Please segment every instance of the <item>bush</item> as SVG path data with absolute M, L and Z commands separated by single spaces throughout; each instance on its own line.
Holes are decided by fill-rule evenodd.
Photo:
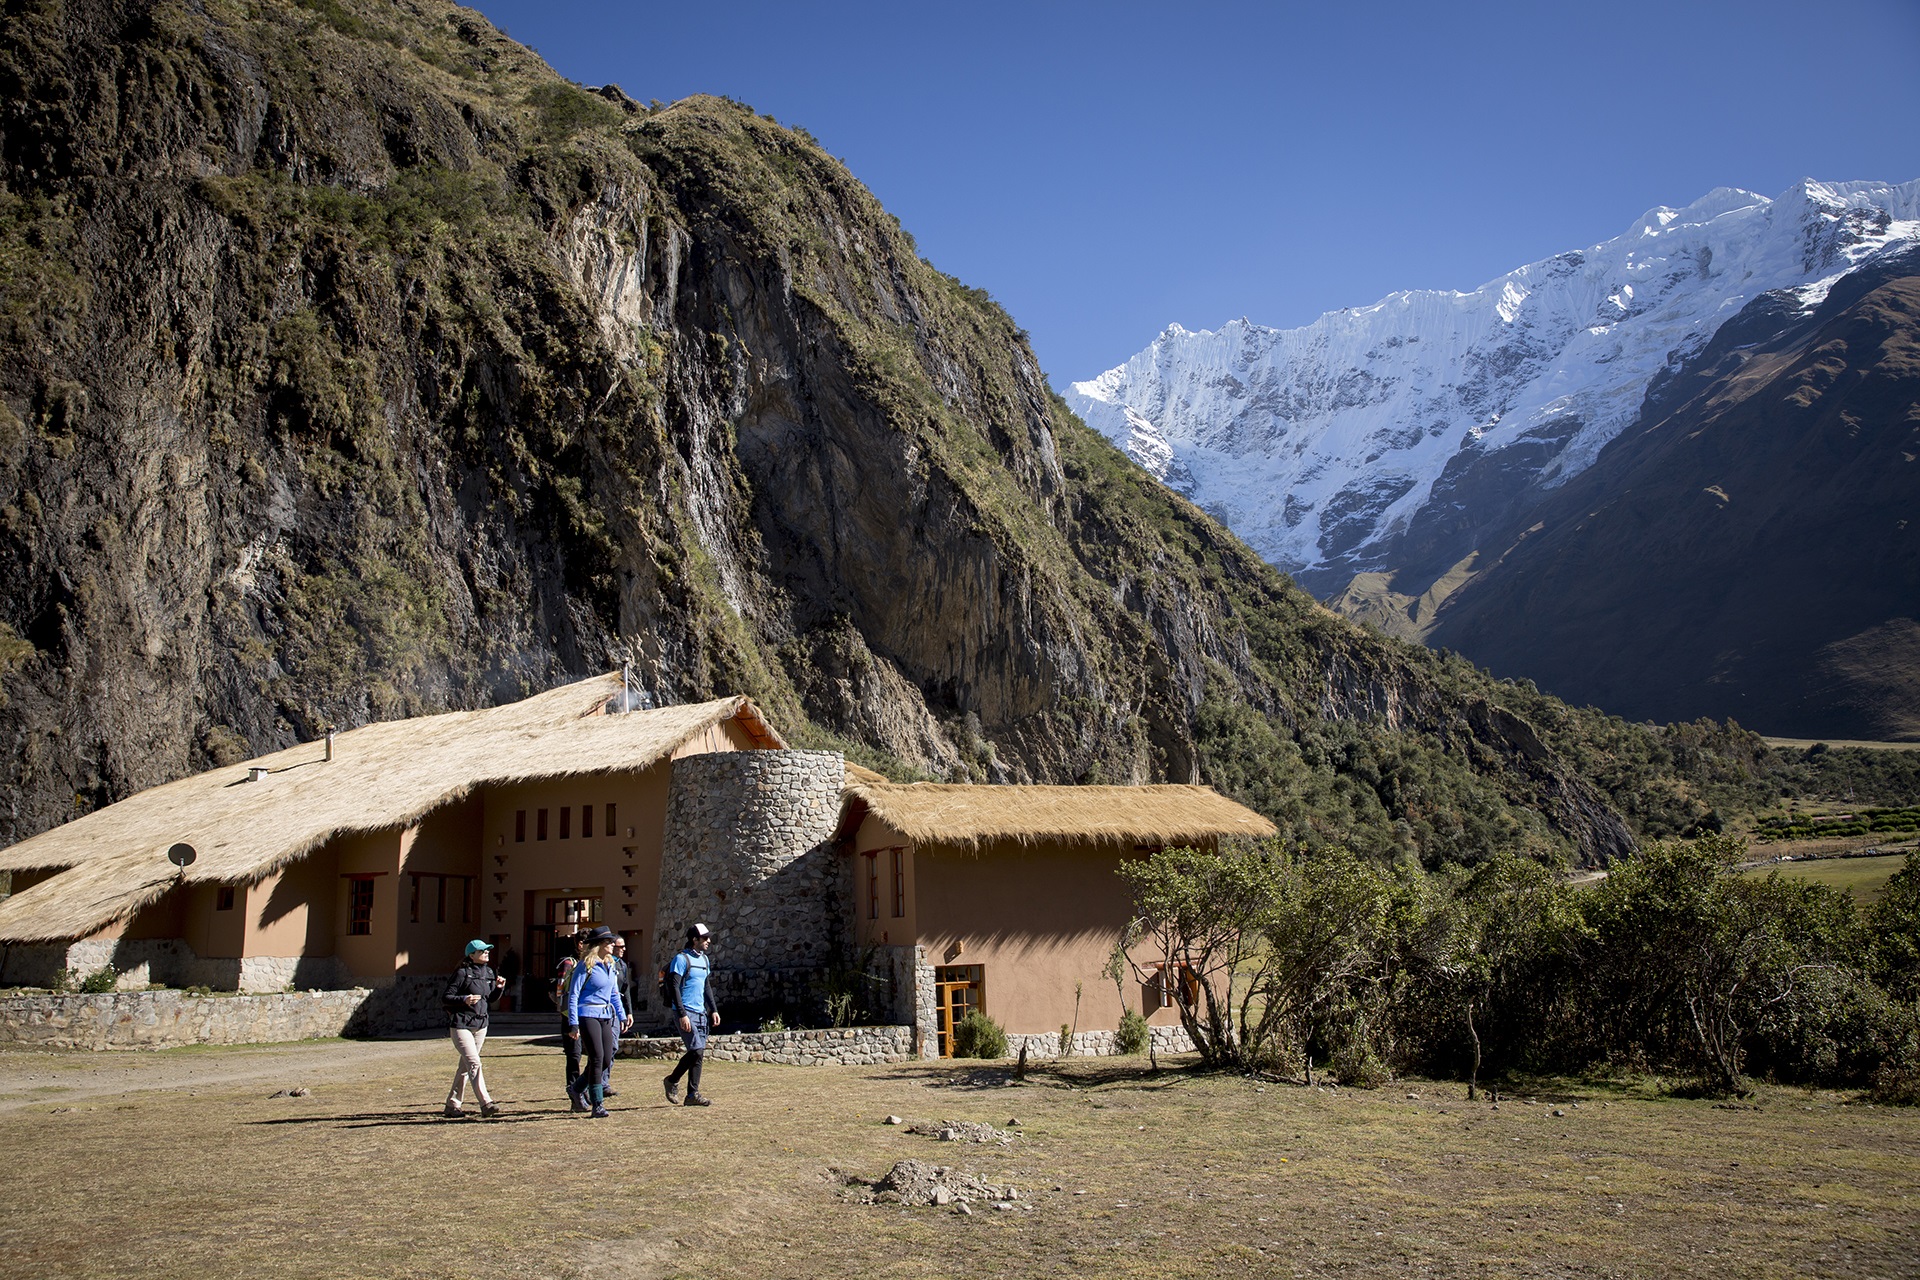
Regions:
M 1124 1011 L 1117 1030 L 1114 1043 L 1116 1052 L 1122 1055 L 1138 1055 L 1148 1047 L 1150 1033 L 1147 1020 L 1139 1011 L 1129 1008 Z
M 978 1010 L 972 1010 L 953 1029 L 951 1039 L 954 1058 L 1004 1059 L 1008 1052 L 1008 1040 L 1004 1028 Z
M 118 975 L 111 965 L 104 965 L 80 978 L 77 989 L 83 993 L 105 993 L 115 991 L 118 981 Z

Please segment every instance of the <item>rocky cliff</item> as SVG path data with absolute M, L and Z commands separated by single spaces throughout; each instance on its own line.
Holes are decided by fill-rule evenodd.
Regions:
M 1665 759 L 1661 806 L 1625 771 L 1571 762 L 1605 720 L 1525 696 L 1468 666 L 1368 632 L 1323 610 L 1205 515 L 1144 475 L 1051 397 L 1022 332 L 990 299 L 929 267 L 900 226 L 813 140 L 727 100 L 693 99 L 662 109 L 567 83 L 472 12 L 426 0 L 22 1 L 0 30 L 0 739 L 1 839 L 15 839 L 161 780 L 364 720 L 491 703 L 628 661 L 657 701 L 748 691 L 798 743 L 839 746 L 881 767 L 955 778 L 1070 781 L 1212 780 L 1260 804 L 1300 839 L 1350 839 L 1384 856 L 1474 858 L 1497 846 L 1599 862 L 1709 809 L 1706 775 L 1682 775 L 1647 732 L 1606 758 Z

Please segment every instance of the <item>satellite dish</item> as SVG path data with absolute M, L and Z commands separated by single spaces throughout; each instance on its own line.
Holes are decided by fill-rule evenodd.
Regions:
M 197 854 L 193 846 L 183 841 L 172 845 L 167 851 L 167 859 L 176 866 L 184 870 L 196 860 Z

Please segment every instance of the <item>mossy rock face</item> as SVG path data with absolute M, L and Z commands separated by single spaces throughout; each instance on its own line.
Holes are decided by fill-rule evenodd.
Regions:
M 0 446 L 0 623 L 0 784 L 8 793 L 0 840 L 19 838 L 166 778 L 368 719 L 490 704 L 629 661 L 657 701 L 751 693 L 794 741 L 840 747 L 895 776 L 1066 782 L 1217 781 L 1308 842 L 1349 841 L 1383 858 L 1471 860 L 1500 849 L 1603 862 L 1636 838 L 1780 794 L 1758 740 L 1719 726 L 1687 739 L 1607 720 L 1337 619 L 1076 420 L 1050 392 L 1022 332 L 991 299 L 927 265 L 897 222 L 813 139 L 722 98 L 645 109 L 618 91 L 571 86 L 472 12 L 429 0 L 210 0 L 204 5 L 45 0 L 10 11 L 0 45 Z

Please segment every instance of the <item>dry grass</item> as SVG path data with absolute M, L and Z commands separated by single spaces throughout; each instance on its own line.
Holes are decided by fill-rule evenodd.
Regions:
M 925 1064 L 847 1070 L 716 1064 L 709 1069 L 710 1110 L 668 1109 L 657 1094 L 657 1064 L 622 1062 L 612 1120 L 572 1119 L 555 1104 L 561 1066 L 555 1048 L 507 1042 L 489 1047 L 490 1076 L 512 1114 L 493 1123 L 435 1118 L 452 1054 L 438 1043 L 335 1044 L 95 1057 L 0 1053 L 1 1274 L 8 1276 L 663 1276 L 1272 1275 L 1913 1276 L 1920 1114 L 1794 1091 L 1763 1090 L 1758 1106 L 1727 1109 L 1620 1086 L 1578 1085 L 1492 1106 L 1465 1103 L 1458 1085 L 1416 1084 L 1367 1094 L 1172 1072 L 1150 1077 L 1139 1060 L 1087 1060 L 1012 1086 L 1001 1068 Z M 935 1160 L 1022 1188 L 1025 1208 L 975 1213 L 849 1204 L 834 1168 L 873 1178 L 906 1156 Z M 947 1144 L 880 1123 L 887 1115 L 1022 1123 L 1013 1147 Z M 307 1084 L 311 1097 L 268 1099 L 275 1087 Z

